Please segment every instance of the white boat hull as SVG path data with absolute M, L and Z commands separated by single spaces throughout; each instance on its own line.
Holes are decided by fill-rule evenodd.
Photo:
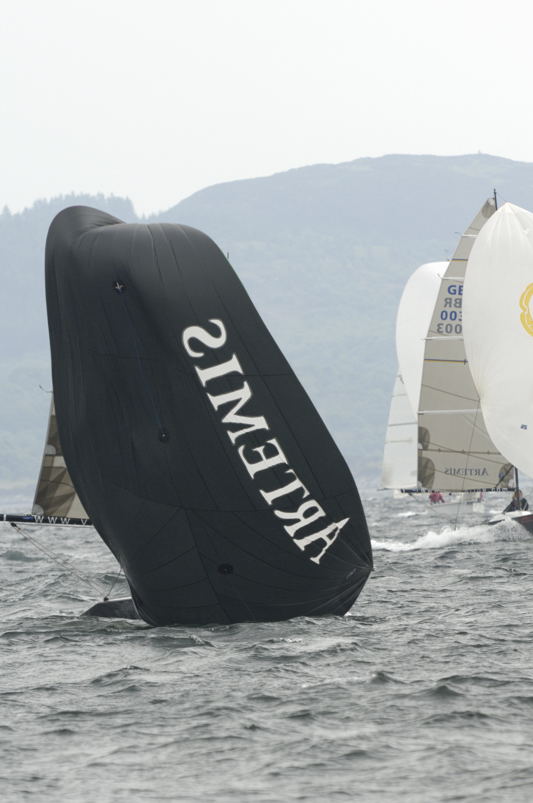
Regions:
M 515 522 L 521 525 L 529 532 L 533 534 L 533 512 L 529 511 L 510 511 L 512 512 L 498 514 L 490 519 L 488 522 L 489 525 L 499 524 L 505 522 Z

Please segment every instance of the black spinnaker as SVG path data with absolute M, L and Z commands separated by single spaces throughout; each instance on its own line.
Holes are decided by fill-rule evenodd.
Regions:
M 96 529 L 124 569 L 137 612 L 152 625 L 272 621 L 305 615 L 344 614 L 356 600 L 372 568 L 370 541 L 362 505 L 351 474 L 325 426 L 257 312 L 228 261 L 210 237 L 190 227 L 171 224 L 126 224 L 103 212 L 85 207 L 70 207 L 59 214 L 50 227 L 46 249 L 46 284 L 54 392 L 60 441 L 75 488 Z

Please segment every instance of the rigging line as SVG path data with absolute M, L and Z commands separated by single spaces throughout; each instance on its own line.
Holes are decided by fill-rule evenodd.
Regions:
M 14 522 L 10 522 L 11 526 L 38 549 L 54 562 L 73 575 L 77 576 L 81 580 L 97 589 L 99 594 L 103 593 L 102 585 L 98 586 L 95 582 L 88 577 L 72 567 L 69 563 L 63 561 L 53 553 L 49 551 L 44 547 L 26 531 L 21 528 Z
M 483 459 L 487 462 L 496 465 L 501 465 L 502 459 L 502 455 L 498 452 L 478 449 L 469 451 L 466 449 L 451 448 L 434 441 L 427 447 L 421 451 L 431 453 L 436 453 L 445 456 L 471 454 Z M 478 433 L 486 435 L 486 433 L 474 427 L 474 430 Z
M 422 389 L 430 390 L 434 391 L 439 392 L 449 397 L 453 398 L 462 399 L 479 405 L 479 398 L 477 399 L 465 395 L 452 392 L 441 387 L 437 387 L 430 385 L 427 383 L 422 383 Z M 458 411 L 452 410 L 449 412 L 457 412 L 461 413 L 465 411 Z M 430 411 L 419 411 L 422 412 L 432 412 Z
M 465 365 L 469 362 L 465 359 L 453 359 L 437 358 L 425 357 L 424 360 L 425 363 L 435 363 L 456 364 Z M 442 339 L 444 340 L 448 338 L 427 338 L 427 340 L 434 339 Z
M 114 578 L 112 580 L 109 588 L 106 593 L 104 597 L 104 601 L 108 601 L 113 589 L 123 574 L 123 568 L 119 565 L 119 570 L 115 574 Z
M 425 452 L 435 452 L 447 455 L 459 455 L 468 453 L 479 457 L 483 457 L 486 461 L 496 465 L 501 464 L 502 457 L 501 453 L 496 450 L 490 439 L 486 430 L 476 424 L 476 416 L 474 413 L 474 420 L 471 425 L 472 437 L 474 433 L 484 436 L 493 446 L 495 450 L 485 449 L 461 449 L 449 447 L 436 441 L 431 441 L 427 448 L 421 450 Z

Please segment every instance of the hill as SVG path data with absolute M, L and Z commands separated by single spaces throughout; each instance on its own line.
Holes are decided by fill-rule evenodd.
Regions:
M 499 197 L 533 210 L 533 165 L 481 154 L 452 157 L 394 155 L 333 165 L 313 165 L 266 177 L 226 183 L 204 189 L 149 220 L 185 223 L 206 231 L 228 255 L 251 297 L 333 433 L 360 484 L 375 487 L 379 481 L 382 445 L 395 369 L 394 332 L 396 309 L 406 279 L 421 262 L 450 258 L 458 238 L 495 186 Z M 43 253 L 47 227 L 58 210 L 75 202 L 95 206 L 130 222 L 137 219 L 130 201 L 119 198 L 69 196 L 41 202 L 19 214 L 0 216 L 0 260 L 5 303 L 0 322 L 0 366 L 4 380 L 0 393 L 0 435 L 4 452 L 0 483 L 32 479 L 40 458 L 48 397 L 37 386 L 49 386 L 48 349 L 43 282 Z

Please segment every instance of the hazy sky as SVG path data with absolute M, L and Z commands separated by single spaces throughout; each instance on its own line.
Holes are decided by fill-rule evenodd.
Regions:
M 2 111 L 0 162 L 0 203 L 16 211 L 38 199 L 76 190 L 129 196 L 140 214 L 167 208 L 198 189 L 218 182 L 268 174 L 303 165 L 395 153 L 457 154 L 482 152 L 533 162 L 533 3 L 529 0 L 276 0 L 13 0 L 3 5 L 0 32 Z

